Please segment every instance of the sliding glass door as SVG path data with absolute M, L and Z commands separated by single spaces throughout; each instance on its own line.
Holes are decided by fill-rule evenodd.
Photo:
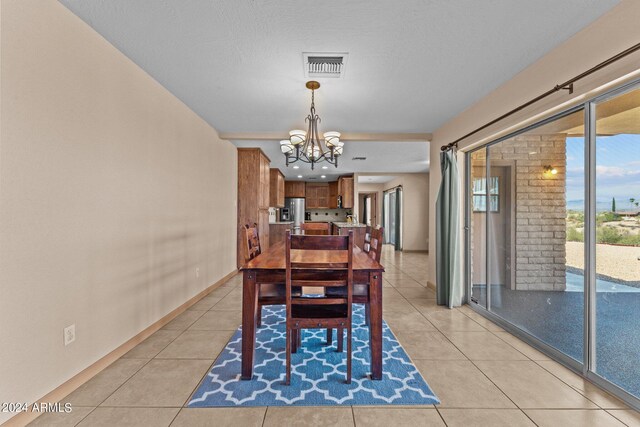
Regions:
M 397 187 L 392 189 L 388 190 L 383 193 L 383 210 L 384 242 L 388 244 L 393 244 L 396 250 L 402 250 L 402 187 Z
M 584 173 L 580 163 L 584 164 L 584 111 L 578 110 L 497 142 L 470 154 L 471 172 L 470 191 L 470 231 L 472 235 L 472 300 L 551 347 L 582 364 L 584 347 L 584 243 L 568 232 L 570 227 L 584 228 L 579 220 L 584 217 Z
M 466 236 L 468 293 L 471 304 L 565 364 L 608 387 L 636 406 L 640 401 L 640 324 L 640 87 L 631 87 L 592 101 L 468 153 L 467 158 Z
M 640 398 L 640 171 L 640 89 L 635 89 L 609 98 L 595 104 L 595 250 L 594 353 L 591 367 L 596 373 L 634 395 Z

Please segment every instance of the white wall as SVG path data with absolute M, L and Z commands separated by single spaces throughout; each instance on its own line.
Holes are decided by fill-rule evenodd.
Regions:
M 527 68 L 434 132 L 430 148 L 430 157 L 432 161 L 430 185 L 430 209 L 434 209 L 441 178 L 439 163 L 440 147 L 452 141 L 561 83 L 577 75 L 616 54 L 636 44 L 640 38 L 640 2 L 632 0 L 623 0 L 619 5 Z M 640 54 L 636 53 L 575 84 L 573 94 L 562 91 L 460 143 L 459 160 L 464 158 L 462 151 L 477 146 L 574 105 L 625 81 L 640 77 L 638 66 L 640 62 Z M 431 215 L 430 226 L 430 252 L 435 254 L 435 215 Z M 429 259 L 429 281 L 435 284 L 435 256 Z M 465 164 L 461 161 L 459 167 L 462 178 Z
M 385 184 L 375 185 L 365 183 L 355 184 L 355 194 L 363 192 L 369 192 L 373 189 L 379 191 L 378 195 L 380 203 L 379 216 L 381 222 L 382 219 L 383 191 L 387 190 L 400 185 L 403 187 L 403 219 L 402 223 L 403 245 L 403 250 L 412 251 L 428 251 L 429 237 L 429 183 L 430 173 L 375 174 L 370 175 L 393 175 L 395 178 Z M 356 183 L 359 176 L 364 176 L 368 174 L 357 174 L 355 178 Z M 358 212 L 359 207 L 355 205 L 353 211 Z
M 0 16 L 1 59 L 0 160 L 0 402 L 33 402 L 108 353 L 234 269 L 237 184 L 237 158 L 235 146 L 218 138 L 216 131 L 62 5 L 53 0 L 2 0 Z M 76 343 L 63 347 L 63 327 L 76 324 Z M 195 267 L 200 268 L 200 278 L 195 277 Z M 10 416 L 2 412 L 0 423 Z
M 429 174 L 401 174 L 391 181 L 383 185 L 383 191 L 398 186 L 402 186 L 403 190 L 403 203 L 402 208 L 403 212 L 402 225 L 402 249 L 408 251 L 424 251 L 428 250 L 429 238 L 429 210 L 428 206 L 429 194 Z

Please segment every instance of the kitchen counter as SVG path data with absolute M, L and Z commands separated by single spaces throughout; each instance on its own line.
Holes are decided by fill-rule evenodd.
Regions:
M 292 224 L 295 222 L 291 221 L 278 221 L 274 222 L 270 222 L 269 224 L 284 225 L 288 224 Z
M 358 223 L 340 222 L 332 222 L 336 227 L 343 228 L 355 228 L 366 227 L 367 225 L 362 223 Z

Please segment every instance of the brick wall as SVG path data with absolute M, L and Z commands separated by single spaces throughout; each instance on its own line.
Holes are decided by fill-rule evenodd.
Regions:
M 515 283 L 510 287 L 520 290 L 529 290 L 560 291 L 566 288 L 566 135 L 561 133 L 551 135 L 522 135 L 491 146 L 489 150 L 490 159 L 500 164 L 512 164 L 515 175 L 515 261 L 510 262 L 515 265 Z M 473 158 L 474 167 L 484 162 L 484 152 L 478 152 Z M 547 164 L 558 170 L 557 175 L 545 174 L 544 168 Z

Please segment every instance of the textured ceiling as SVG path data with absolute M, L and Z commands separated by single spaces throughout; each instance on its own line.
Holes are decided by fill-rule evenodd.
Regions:
M 314 177 L 326 176 L 325 180 L 329 181 L 334 180 L 340 175 L 353 172 L 358 173 L 367 172 L 392 173 L 401 171 L 407 173 L 428 171 L 429 163 L 429 146 L 427 142 L 387 142 L 361 141 L 345 142 L 344 155 L 339 158 L 339 167 L 327 164 L 319 164 L 313 172 L 309 164 L 303 163 L 295 163 L 301 167 L 293 170 L 294 163 L 286 167 L 284 156 L 280 153 L 279 143 L 270 141 L 236 141 L 235 145 L 245 147 L 260 147 L 270 159 L 272 168 L 278 168 L 284 173 L 286 178 L 296 178 L 301 174 L 305 180 Z M 368 158 L 365 160 L 352 160 L 355 156 Z M 327 169 L 322 169 L 322 166 L 327 166 Z
M 313 2 L 306 0 L 171 0 L 59 0 L 207 121 L 221 132 L 281 132 L 303 127 L 310 100 L 309 92 L 304 86 L 302 52 L 350 52 L 344 79 L 320 79 L 322 86 L 316 95 L 316 107 L 322 119 L 321 129 L 348 132 L 431 132 L 510 78 L 614 6 L 618 0 L 401 0 L 326 0 Z M 395 143 L 390 142 L 380 153 L 393 152 Z

